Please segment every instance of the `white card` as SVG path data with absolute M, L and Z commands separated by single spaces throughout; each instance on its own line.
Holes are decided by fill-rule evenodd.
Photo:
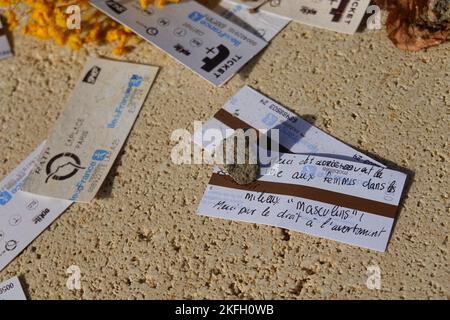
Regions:
M 1 18 L 0 16 L 0 60 L 8 58 L 12 56 L 12 53 L 11 49 L 6 33 L 6 28 L 2 25 Z
M 143 11 L 138 0 L 90 0 L 91 4 L 106 14 L 132 30 L 140 36 L 164 51 L 183 64 L 213 84 L 218 86 L 223 84 L 236 73 L 252 58 L 266 46 L 267 42 L 192 0 L 188 0 L 175 4 L 169 4 L 161 8 L 152 6 Z
M 26 296 L 24 292 L 18 277 L 14 277 L 10 279 L 1 283 L 0 284 L 0 301 L 3 300 L 27 300 Z
M 268 0 L 262 0 L 251 2 L 239 0 L 229 0 L 238 3 L 251 3 L 252 7 L 256 7 L 264 3 L 260 8 L 261 10 L 281 15 L 292 19 L 298 22 L 312 26 L 323 28 L 334 31 L 350 34 L 354 34 L 358 28 L 366 12 L 370 0 Z
M 264 11 L 259 11 L 255 13 L 250 13 L 248 5 L 236 3 L 229 0 L 223 0 L 214 7 L 214 11 L 221 15 L 223 17 L 231 21 L 252 33 L 262 38 L 268 42 L 272 40 L 292 19 L 287 18 Z
M 77 84 L 64 109 L 57 120 L 42 152 L 35 166 L 27 178 L 23 187 L 23 191 L 46 196 L 80 202 L 89 202 L 94 198 L 111 168 L 135 121 L 146 97 L 156 76 L 158 68 L 144 65 L 95 58 L 88 61 Z
M 4 268 L 42 232 L 63 212 L 70 206 L 72 202 L 65 200 L 54 199 L 31 194 L 20 191 L 22 185 L 44 147 L 45 143 L 42 143 L 39 147 L 34 150 L 16 169 L 0 182 L 0 271 Z
M 213 141 L 208 141 L 203 138 L 205 132 L 210 129 L 221 129 L 225 137 L 227 133 L 226 129 L 253 128 L 257 130 L 279 128 L 280 142 L 280 147 L 284 147 L 285 152 L 312 154 L 324 156 L 339 157 L 343 159 L 374 163 L 379 166 L 384 166 L 384 165 L 349 146 L 312 125 L 294 113 L 274 101 L 248 86 L 245 86 L 226 102 L 225 106 L 215 114 L 213 118 L 204 123 L 201 129 L 194 133 L 194 141 L 206 150 L 210 152 L 216 148 L 217 143 Z
M 230 99 L 219 112 L 194 133 L 194 141 L 208 152 L 213 152 L 219 141 L 209 141 L 205 138 L 208 129 L 220 129 L 224 136 L 233 132 L 226 129 L 253 128 L 258 130 L 279 128 L 280 145 L 287 153 L 281 153 L 280 161 L 268 168 L 262 168 L 263 175 L 255 183 L 242 186 L 233 182 L 231 178 L 216 168 L 198 210 L 198 214 L 226 219 L 258 223 L 281 227 L 379 251 L 385 251 L 396 215 L 406 179 L 406 174 L 388 169 L 383 165 L 315 127 L 277 103 L 253 89 L 246 86 Z

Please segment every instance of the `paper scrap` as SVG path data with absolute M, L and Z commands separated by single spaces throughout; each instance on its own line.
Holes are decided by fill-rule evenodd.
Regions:
M 44 142 L 39 146 L 5 178 L 0 183 L 0 271 L 4 268 L 42 232 L 63 212 L 71 205 L 71 201 L 50 198 L 27 193 L 20 190 L 23 183 L 39 156 L 44 147 Z
M 216 86 L 222 85 L 236 73 L 250 60 L 267 45 L 267 42 L 205 7 L 193 0 L 189 0 L 174 4 L 169 4 L 161 8 L 152 6 L 144 10 L 140 7 L 139 1 L 133 0 L 90 0 L 91 4 L 120 23 L 126 26 L 143 38 L 156 46 Z
M 12 52 L 6 32 L 6 28 L 2 25 L 1 16 L 0 17 L 0 60 L 12 57 Z
M 250 32 L 262 38 L 268 42 L 272 40 L 291 20 L 291 19 L 264 11 L 259 11 L 255 13 L 251 13 L 248 5 L 235 3 L 229 0 L 221 0 L 213 9 L 216 13 L 238 25 Z
M 224 136 L 232 129 L 252 128 L 261 131 L 265 129 L 279 129 L 280 154 L 276 161 L 264 169 L 262 176 L 256 182 L 246 185 L 239 185 L 217 167 L 215 169 L 198 209 L 198 214 L 226 219 L 271 225 L 379 251 L 385 252 L 407 177 L 404 173 L 388 169 L 383 165 L 315 127 L 277 103 L 253 89 L 246 86 L 228 101 L 222 109 L 194 133 L 194 141 L 210 153 L 216 148 L 216 140 L 208 141 L 205 137 L 208 130 L 219 129 Z
M 26 296 L 23 290 L 22 286 L 18 277 L 14 277 L 6 281 L 0 283 L 0 300 L 27 300 Z
M 266 11 L 290 18 L 298 22 L 312 26 L 326 29 L 338 32 L 350 34 L 354 34 L 357 30 L 366 13 L 370 0 L 332 0 L 328 1 L 320 0 L 261 0 L 257 1 L 229 0 L 240 4 L 247 4 L 251 3 L 252 8 L 259 7 L 259 10 Z
M 79 202 L 88 202 L 93 199 L 113 164 L 135 121 L 157 73 L 158 67 L 148 66 L 94 58 L 88 62 L 65 108 L 58 119 L 35 166 L 25 182 L 23 190 L 31 193 Z
M 220 141 L 208 141 L 202 138 L 207 130 L 212 129 L 220 129 L 225 138 L 226 129 L 253 128 L 257 130 L 266 129 L 279 129 L 281 151 L 289 151 L 295 153 L 301 153 L 314 154 L 324 156 L 339 157 L 348 160 L 352 160 L 369 162 L 380 166 L 384 165 L 360 152 L 351 147 L 314 126 L 297 115 L 276 102 L 248 86 L 245 86 L 226 102 L 223 108 L 216 113 L 211 119 L 204 123 L 201 129 L 194 133 L 194 141 L 207 151 L 212 152 Z

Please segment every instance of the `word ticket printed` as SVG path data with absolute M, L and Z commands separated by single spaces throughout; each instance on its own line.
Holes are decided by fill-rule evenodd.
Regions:
M 12 52 L 6 32 L 6 28 L 2 25 L 1 16 L 0 17 L 0 60 L 12 57 Z

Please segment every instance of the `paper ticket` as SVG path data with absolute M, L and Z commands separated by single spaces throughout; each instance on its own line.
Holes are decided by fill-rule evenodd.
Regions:
M 227 175 L 215 169 L 198 209 L 198 214 L 226 219 L 265 224 L 280 227 L 379 251 L 385 251 L 404 188 L 406 177 L 404 173 L 369 164 L 313 155 L 281 154 L 280 159 L 255 182 L 247 185 L 238 185 Z
M 203 124 L 201 129 L 194 133 L 194 141 L 206 150 L 212 152 L 217 146 L 217 142 L 204 139 L 205 133 L 211 129 L 217 129 L 221 130 L 224 137 L 231 134 L 226 129 L 252 128 L 256 130 L 267 129 L 279 129 L 279 135 L 280 151 L 296 153 L 314 154 L 324 156 L 328 155 L 332 157 L 373 163 L 379 166 L 385 166 L 348 145 L 333 137 L 309 123 L 302 118 L 271 99 L 248 86 L 246 86 L 241 89 L 231 98 L 226 103 L 212 118 Z
M 194 141 L 211 154 L 220 142 L 208 138 L 208 130 L 218 130 L 224 138 L 231 135 L 235 129 L 245 129 L 252 128 L 260 132 L 269 129 L 277 129 L 279 133 L 279 149 L 283 152 L 275 154 L 279 158 L 268 166 L 261 168 L 262 175 L 255 183 L 248 185 L 238 185 L 227 175 L 216 168 L 214 172 L 198 209 L 198 214 L 227 219 L 272 225 L 380 251 L 385 251 L 404 188 L 406 177 L 404 173 L 388 169 L 382 164 L 333 137 L 309 123 L 294 113 L 250 87 L 246 86 L 240 90 L 216 114 L 194 133 Z M 273 160 L 277 157 L 269 156 Z
M 93 199 L 112 166 L 136 119 L 157 73 L 158 68 L 149 66 L 99 59 L 91 59 L 86 65 L 78 82 L 65 108 L 58 119 L 35 166 L 28 177 L 22 190 L 36 194 L 79 202 L 88 202 Z
M 8 58 L 12 56 L 12 52 L 6 33 L 6 28 L 2 25 L 1 16 L 0 17 L 0 60 Z
M 109 16 L 132 30 L 141 37 L 158 47 L 189 68 L 213 84 L 218 86 L 223 84 L 236 73 L 252 58 L 267 45 L 266 41 L 205 7 L 193 0 L 186 0 L 176 4 L 169 4 L 161 8 L 152 6 L 143 11 L 138 0 L 90 0 L 91 4 Z
M 0 300 L 27 300 L 26 296 L 24 292 L 18 277 L 14 277 L 6 281 L 0 283 Z
M 259 11 L 255 13 L 251 13 L 248 5 L 244 4 L 235 3 L 229 0 L 221 0 L 213 9 L 214 11 L 230 21 L 240 26 L 250 32 L 262 38 L 268 42 L 272 40 L 291 20 L 291 19 L 264 11 Z
M 63 212 L 71 205 L 71 201 L 49 198 L 20 191 L 25 179 L 33 167 L 41 152 L 44 148 L 45 143 L 42 143 L 16 168 L 6 177 L 0 183 L 0 271 L 4 268 L 58 217 Z
M 261 0 L 249 2 L 238 0 L 229 0 L 240 4 L 251 3 L 253 9 L 257 7 L 261 10 L 273 13 L 290 18 L 298 22 L 312 26 L 323 28 L 334 31 L 344 33 L 351 34 L 355 33 L 364 17 L 369 4 L 371 0 Z

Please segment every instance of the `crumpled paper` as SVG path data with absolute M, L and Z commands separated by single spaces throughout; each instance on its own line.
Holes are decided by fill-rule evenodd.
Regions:
M 401 49 L 411 51 L 416 51 L 433 46 L 437 45 L 443 42 L 450 40 L 450 0 L 375 0 L 375 3 L 384 9 L 388 10 L 389 14 L 386 23 L 386 27 L 389 37 L 396 46 Z

